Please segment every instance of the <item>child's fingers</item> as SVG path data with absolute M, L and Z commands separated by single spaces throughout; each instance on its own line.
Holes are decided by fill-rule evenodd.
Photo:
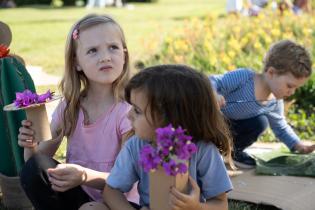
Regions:
M 192 187 L 192 193 L 198 193 L 199 195 L 200 189 L 196 181 L 190 176 L 189 175 L 189 180 Z
M 19 130 L 20 135 L 21 134 L 25 134 L 30 136 L 34 135 L 34 131 L 32 129 L 25 127 L 20 127 Z
M 32 141 L 34 140 L 29 139 L 27 140 L 18 140 L 18 145 L 22 147 L 31 148 L 33 148 L 37 146 L 37 142 Z
M 170 193 L 170 204 L 172 207 L 172 209 L 175 209 L 180 208 L 186 204 L 181 200 L 176 197 L 173 193 Z
M 68 182 L 65 180 L 61 180 L 56 178 L 52 176 L 48 176 L 50 177 L 48 178 L 52 185 L 59 186 L 57 187 L 64 188 L 68 186 Z
M 59 164 L 55 167 L 57 168 L 51 168 L 47 169 L 47 172 L 49 175 L 59 179 L 63 179 L 61 178 L 68 174 L 67 169 L 67 168 L 66 164 Z
M 183 202 L 188 199 L 188 196 L 180 192 L 174 187 L 172 187 L 171 190 L 170 194 L 172 195 L 177 199 Z
M 28 127 L 32 125 L 32 122 L 28 120 L 24 120 L 21 122 L 22 126 L 24 126 Z
M 70 188 L 64 186 L 60 186 L 52 184 L 51 188 L 55 191 L 62 192 L 64 192 Z

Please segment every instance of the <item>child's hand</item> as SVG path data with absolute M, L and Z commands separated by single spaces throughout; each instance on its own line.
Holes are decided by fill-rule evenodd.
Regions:
M 218 94 L 217 95 L 217 100 L 219 107 L 220 108 L 221 108 L 226 105 L 226 103 L 225 99 L 222 95 Z
M 192 189 L 190 194 L 188 195 L 185 194 L 180 192 L 174 187 L 173 186 L 170 193 L 170 197 L 172 210 L 176 209 L 185 210 L 192 210 L 192 209 L 196 210 L 200 208 L 200 189 L 198 185 L 194 179 L 190 176 L 189 177 L 190 184 L 192 188 Z
M 37 142 L 34 139 L 34 132 L 30 127 L 32 124 L 32 122 L 27 120 L 23 120 L 21 123 L 22 125 L 23 126 L 19 128 L 18 143 L 19 146 L 26 148 L 33 148 L 37 146 Z
M 305 145 L 301 142 L 297 143 L 294 147 L 294 149 L 298 152 L 303 154 L 307 154 L 313 152 L 315 149 L 315 144 L 313 145 Z
M 47 170 L 48 176 L 52 186 L 51 186 L 53 190 L 61 192 L 63 192 L 70 189 L 80 185 L 84 183 L 85 180 L 86 182 L 87 175 L 83 167 L 79 165 L 73 164 L 58 164 L 56 168 L 50 168 Z

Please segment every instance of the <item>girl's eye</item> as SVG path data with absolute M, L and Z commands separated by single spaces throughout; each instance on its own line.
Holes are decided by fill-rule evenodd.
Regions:
M 116 45 L 112 45 L 108 48 L 110 48 L 110 50 L 116 50 L 120 48 Z
M 134 107 L 133 108 L 133 109 L 135 113 L 136 115 L 137 113 L 137 115 L 141 113 L 141 112 L 138 108 Z
M 87 54 L 91 54 L 97 52 L 96 48 L 91 48 L 93 49 L 89 49 L 87 52 Z

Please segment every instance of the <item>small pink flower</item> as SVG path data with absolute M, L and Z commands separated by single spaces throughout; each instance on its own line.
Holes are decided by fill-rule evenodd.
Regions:
M 75 40 L 77 40 L 79 37 L 79 30 L 77 29 L 75 29 L 72 34 L 72 38 Z

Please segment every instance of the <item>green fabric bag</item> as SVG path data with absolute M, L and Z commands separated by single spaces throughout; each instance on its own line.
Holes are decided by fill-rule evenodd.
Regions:
M 302 176 L 315 177 L 315 154 L 299 154 L 287 152 L 280 151 L 276 151 L 268 154 L 263 154 L 258 157 L 256 156 L 256 174 L 270 175 L 279 176 L 283 175 L 296 176 Z
M 7 176 L 17 176 L 21 169 L 24 163 L 23 152 L 23 148 L 19 147 L 18 144 L 17 137 L 19 132 L 18 130 L 21 125 L 21 121 L 26 118 L 25 111 L 13 111 L 9 112 L 3 111 L 3 106 L 10 104 L 14 101 L 16 92 L 21 92 L 27 89 L 32 90 L 30 91 L 35 92 L 35 87 L 32 79 L 30 75 L 22 64 L 18 60 L 13 57 L 6 57 L 0 59 L 0 104 L 1 106 L 0 113 L 0 173 L 1 173 Z

